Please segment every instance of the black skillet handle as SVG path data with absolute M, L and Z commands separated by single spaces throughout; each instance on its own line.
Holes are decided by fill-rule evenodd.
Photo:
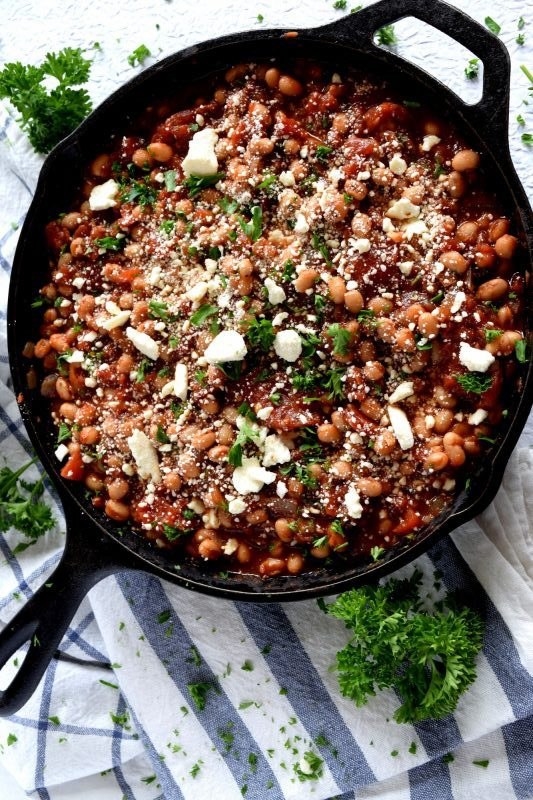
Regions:
M 484 64 L 482 98 L 476 104 L 466 104 L 458 98 L 470 117 L 482 123 L 485 131 L 500 148 L 508 149 L 508 127 L 510 80 L 510 60 L 508 52 L 500 39 L 463 12 L 440 0 L 381 0 L 322 28 L 336 34 L 339 38 L 358 39 L 377 50 L 382 49 L 373 43 L 374 34 L 381 27 L 406 17 L 412 16 L 443 32 L 473 52 Z
M 0 694 L 0 716 L 9 716 L 21 708 L 33 694 L 56 651 L 67 629 L 82 600 L 91 588 L 102 579 L 118 570 L 130 567 L 127 554 L 122 555 L 120 546 L 94 529 L 84 525 L 79 510 L 68 500 L 64 505 L 67 522 L 66 546 L 60 562 L 52 574 L 0 633 L 0 670 L 19 648 L 28 643 L 29 647 L 23 661 L 11 682 Z

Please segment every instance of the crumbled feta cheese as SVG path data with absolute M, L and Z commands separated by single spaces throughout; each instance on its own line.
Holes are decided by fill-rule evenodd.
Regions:
M 428 229 L 424 221 L 420 219 L 416 219 L 418 220 L 410 221 L 401 226 L 405 238 L 410 241 L 414 235 L 421 236 L 421 235 L 429 233 Z
M 404 411 L 396 406 L 389 405 L 387 411 L 393 432 L 402 450 L 410 449 L 414 443 L 414 437 L 412 429 L 408 419 Z
M 65 360 L 69 363 L 76 364 L 80 364 L 85 360 L 85 355 L 82 351 L 75 349 Z
M 264 450 L 262 460 L 262 465 L 266 467 L 289 462 L 291 458 L 290 450 L 280 437 L 274 434 L 266 436 L 264 443 Z
M 365 181 L 370 179 L 371 175 L 372 174 L 368 171 L 362 171 L 358 173 L 357 178 L 358 181 Z
M 460 342 L 459 359 L 460 363 L 470 371 L 482 372 L 486 372 L 491 365 L 495 361 L 495 357 L 487 350 L 473 347 L 465 342 Z
M 268 294 L 268 302 L 273 305 L 277 305 L 285 301 L 286 297 L 286 294 L 283 288 L 277 284 L 270 278 L 265 278 L 264 284 L 267 290 Z
M 466 300 L 466 295 L 463 291 L 459 291 L 455 293 L 453 303 L 450 309 L 450 312 L 452 315 L 457 313 L 460 309 L 463 304 Z
M 423 137 L 423 141 L 421 147 L 422 151 L 428 152 L 435 146 L 441 142 L 441 138 L 435 135 L 427 135 Z
M 186 297 L 193 302 L 198 302 L 204 298 L 207 293 L 208 289 L 208 283 L 205 281 L 199 281 L 196 283 L 185 292 Z
M 224 554 L 228 556 L 232 555 L 238 548 L 239 544 L 238 540 L 234 538 L 231 538 L 227 540 L 222 549 Z M 232 511 L 230 508 L 230 513 L 236 514 L 241 513 L 238 511 Z M 232 502 L 238 503 L 239 501 L 237 500 Z
M 401 197 L 401 198 L 393 202 L 385 214 L 386 217 L 394 219 L 404 220 L 417 218 L 420 213 L 420 206 L 414 204 L 406 197 Z
M 156 449 L 145 433 L 137 429 L 135 429 L 130 437 L 127 438 L 127 442 L 137 467 L 139 477 L 144 480 L 149 480 L 156 485 L 161 481 L 161 474 Z
M 404 381 L 397 386 L 391 394 L 389 398 L 389 403 L 392 405 L 401 401 L 414 394 L 413 381 Z
M 176 397 L 177 397 L 183 401 L 185 401 L 187 397 L 188 387 L 188 369 L 186 364 L 181 363 L 177 363 L 175 369 L 175 375 L 173 385 L 173 391 Z
M 356 488 L 352 484 L 349 488 L 345 496 L 344 500 L 347 513 L 352 519 L 357 519 L 361 518 L 363 511 L 363 507 L 360 501 L 360 495 Z
M 279 180 L 282 185 L 286 187 L 291 187 L 295 185 L 295 178 L 294 174 L 290 171 L 282 171 L 279 175 Z
M 79 276 L 72 280 L 73 285 L 76 289 L 81 290 L 86 281 L 87 280 L 83 277 Z
M 283 497 L 285 497 L 288 492 L 288 488 L 286 484 L 282 481 L 278 481 L 276 485 L 276 493 L 279 498 L 283 499 Z
M 386 233 L 394 232 L 396 229 L 394 225 L 391 220 L 387 217 L 386 216 L 383 220 L 382 225 L 382 230 Z
M 188 152 L 182 163 L 182 167 L 185 174 L 188 177 L 192 175 L 207 176 L 216 174 L 218 170 L 218 160 L 214 149 L 218 139 L 218 134 L 211 128 L 204 128 L 194 134 L 189 143 Z
M 240 498 L 232 498 L 228 503 L 228 510 L 230 514 L 237 515 L 243 513 L 247 507 L 245 502 Z
M 392 172 L 397 175 L 403 175 L 407 169 L 407 162 L 402 158 L 400 154 L 396 154 L 389 160 L 389 167 Z
M 480 425 L 488 416 L 488 412 L 484 409 L 479 408 L 473 413 L 469 415 L 468 420 L 468 424 L 475 426 Z
M 67 446 L 63 443 L 59 444 L 59 445 L 54 452 L 56 457 L 59 461 L 61 461 L 68 455 L 69 451 Z
M 280 327 L 284 320 L 288 318 L 289 315 L 288 312 L 280 312 L 272 319 L 272 323 L 273 327 Z
M 351 244 L 358 253 L 363 254 L 369 252 L 371 248 L 371 242 L 366 238 L 358 238 L 360 239 L 351 240 Z
M 122 326 L 129 320 L 132 311 L 126 310 L 122 310 L 107 319 L 98 322 L 99 326 L 109 331 Z
M 306 234 L 309 230 L 309 225 L 304 215 L 300 211 L 296 215 L 296 219 L 293 231 L 298 234 Z
M 257 418 L 263 421 L 267 420 L 274 410 L 273 408 L 274 407 L 269 405 L 262 408 L 257 411 L 256 414 Z
M 187 508 L 191 509 L 193 511 L 198 515 L 200 515 L 204 512 L 205 508 L 203 501 L 198 498 L 195 498 L 187 504 Z
M 215 337 L 206 349 L 204 355 L 208 363 L 213 364 L 218 364 L 227 362 L 242 361 L 247 353 L 247 349 L 245 341 L 241 334 L 234 330 L 223 330 Z
M 132 327 L 128 326 L 126 329 L 126 336 L 139 351 L 144 355 L 154 361 L 159 357 L 159 344 L 147 334 Z
M 408 276 L 411 274 L 414 265 L 414 261 L 404 261 L 406 262 L 402 262 L 398 263 L 398 267 L 400 271 L 403 275 Z
M 284 360 L 290 362 L 294 362 L 300 357 L 302 350 L 302 341 L 297 331 L 292 329 L 287 329 L 278 332 L 275 337 L 274 342 L 274 349 L 277 355 Z
M 116 206 L 117 202 L 116 197 L 119 190 L 119 186 L 117 182 L 111 179 L 104 183 L 94 186 L 89 197 L 89 203 L 90 209 L 94 211 L 107 209 Z
M 240 495 L 244 495 L 259 492 L 265 484 L 270 484 L 276 480 L 276 474 L 267 470 L 261 466 L 258 457 L 249 458 L 243 457 L 241 466 L 235 468 L 232 477 L 233 486 Z

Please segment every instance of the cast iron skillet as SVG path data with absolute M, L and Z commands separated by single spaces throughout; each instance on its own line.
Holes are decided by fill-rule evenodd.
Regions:
M 144 570 L 188 588 L 227 599 L 256 601 L 304 599 L 337 592 L 375 580 L 418 556 L 440 537 L 480 512 L 494 498 L 506 463 L 524 425 L 533 401 L 532 363 L 525 365 L 521 392 L 515 391 L 509 398 L 508 429 L 472 480 L 468 494 L 462 493 L 451 508 L 418 535 L 390 552 L 377 562 L 364 561 L 344 568 L 323 567 L 308 575 L 275 577 L 266 582 L 254 576 L 232 574 L 222 579 L 209 564 L 183 563 L 177 567 L 170 556 L 154 548 L 127 526 L 118 526 L 91 506 L 82 486 L 61 480 L 54 453 L 56 433 L 40 393 L 26 390 L 27 363 L 20 354 L 27 339 L 37 338 L 38 312 L 33 317 L 29 305 L 47 279 L 48 266 L 43 231 L 46 223 L 70 205 L 80 183 L 83 166 L 110 143 L 110 133 L 127 130 L 134 117 L 159 94 L 183 93 L 193 79 L 224 71 L 230 65 L 241 62 L 304 57 L 328 62 L 338 70 L 350 65 L 364 68 L 371 75 L 398 79 L 405 98 L 419 98 L 456 123 L 473 146 L 484 152 L 494 182 L 522 237 L 531 261 L 533 250 L 533 225 L 527 200 L 512 165 L 508 145 L 509 58 L 501 42 L 461 12 L 442 2 L 422 3 L 417 0 L 385 0 L 321 28 L 294 31 L 266 30 L 232 35 L 206 42 L 164 59 L 126 84 L 107 99 L 82 125 L 50 154 L 45 164 L 21 234 L 12 272 L 8 310 L 9 347 L 13 382 L 28 435 L 63 503 L 67 526 L 66 545 L 62 559 L 46 586 L 42 586 L 0 634 L 0 667 L 25 643 L 29 644 L 27 655 L 12 682 L 0 695 L 0 716 L 18 711 L 35 690 L 83 597 L 95 583 L 121 569 Z M 484 63 L 483 97 L 476 105 L 468 105 L 426 73 L 372 43 L 376 29 L 407 16 L 415 16 L 448 34 L 475 53 Z

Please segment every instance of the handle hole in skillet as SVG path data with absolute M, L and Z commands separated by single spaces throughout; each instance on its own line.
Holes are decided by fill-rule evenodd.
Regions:
M 428 72 L 435 78 L 444 84 L 456 94 L 468 105 L 476 104 L 482 98 L 483 80 L 483 62 L 478 58 L 474 65 L 478 67 L 477 77 L 468 80 L 465 71 L 472 59 L 476 59 L 475 54 L 449 36 L 427 24 L 413 17 L 407 17 L 395 22 L 392 26 L 396 42 L 390 45 L 380 45 L 377 30 L 374 39 L 375 44 L 391 51 Z

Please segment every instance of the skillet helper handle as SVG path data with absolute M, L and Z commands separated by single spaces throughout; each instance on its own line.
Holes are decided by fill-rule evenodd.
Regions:
M 498 148 L 502 146 L 508 149 L 508 130 L 510 79 L 510 57 L 501 40 L 465 13 L 443 1 L 421 2 L 417 0 L 379 0 L 375 3 L 325 27 L 330 31 L 335 31 L 339 37 L 362 39 L 378 51 L 382 49 L 373 43 L 373 36 L 379 28 L 409 16 L 414 17 L 449 36 L 474 53 L 483 62 L 483 90 L 481 99 L 476 104 L 466 104 L 458 98 L 471 117 L 482 121 L 486 131 L 497 144 Z
M 41 586 L 23 607 L 0 633 L 0 670 L 19 648 L 28 642 L 29 648 L 20 667 L 8 686 L 0 692 L 0 716 L 8 716 L 19 710 L 28 700 L 35 691 L 83 598 L 94 585 L 118 569 L 116 547 L 107 539 L 93 531 L 86 530 L 80 522 L 79 514 L 69 523 L 69 514 L 67 514 L 67 532 L 65 549 L 60 562 L 45 584 Z

